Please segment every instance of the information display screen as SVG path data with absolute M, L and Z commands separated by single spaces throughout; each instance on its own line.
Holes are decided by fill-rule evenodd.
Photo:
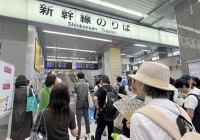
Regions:
M 98 70 L 98 64 L 92 63 L 76 63 L 76 69 L 80 69 L 93 70 Z
M 46 65 L 45 65 L 47 69 L 72 69 L 72 62 L 60 62 L 50 61 L 46 61 Z
M 72 63 L 70 62 L 57 62 L 57 69 L 72 69 Z
M 55 69 L 56 67 L 56 62 L 52 61 L 46 61 L 46 65 L 45 65 L 47 69 Z

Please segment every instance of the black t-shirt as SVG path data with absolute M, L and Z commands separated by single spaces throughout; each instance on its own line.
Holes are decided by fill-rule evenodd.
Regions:
M 102 108 L 104 104 L 106 99 L 106 95 L 107 93 L 104 89 L 105 87 L 108 91 L 112 91 L 116 94 L 115 90 L 109 85 L 104 85 L 101 87 L 99 87 L 95 96 L 99 97 L 98 98 L 98 103 L 100 108 Z
M 69 136 L 68 127 L 71 131 L 72 130 L 76 128 L 75 117 L 74 113 L 71 111 L 69 111 L 69 114 L 66 114 L 66 117 L 58 116 L 55 118 L 52 117 L 53 113 L 53 111 L 49 110 L 45 110 L 45 120 L 48 136 L 48 140 L 70 140 Z M 33 131 L 35 131 L 38 125 L 41 114 L 42 115 L 41 111 L 38 115 L 36 122 L 33 127 Z M 43 126 L 43 118 L 40 124 L 42 128 L 42 131 L 45 132 Z

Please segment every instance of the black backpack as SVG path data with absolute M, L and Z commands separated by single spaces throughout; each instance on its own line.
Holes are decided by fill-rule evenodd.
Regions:
M 106 92 L 106 99 L 102 109 L 102 113 L 104 117 L 105 120 L 108 121 L 114 121 L 117 109 L 116 111 L 116 109 L 113 105 L 118 99 L 118 95 L 114 93 L 114 89 L 111 88 L 111 91 L 109 91 L 105 88 L 103 88 Z

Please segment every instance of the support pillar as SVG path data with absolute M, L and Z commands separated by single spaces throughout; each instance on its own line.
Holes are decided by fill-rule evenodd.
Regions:
M 108 48 L 104 53 L 104 74 L 105 74 L 109 77 L 111 85 L 113 85 L 114 84 L 116 80 L 115 80 L 117 76 L 120 76 L 122 72 L 121 63 L 120 49 L 119 48 L 115 48 L 111 47 L 113 48 Z

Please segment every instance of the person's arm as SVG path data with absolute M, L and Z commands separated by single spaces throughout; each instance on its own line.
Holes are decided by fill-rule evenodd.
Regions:
M 191 120 L 193 119 L 194 115 L 194 109 L 191 109 L 187 108 L 186 111 L 188 114 Z
M 75 115 L 72 111 L 70 115 L 70 116 L 69 120 L 70 118 L 70 122 L 69 126 L 72 136 L 76 137 L 78 133 L 78 128 L 76 124 Z
M 184 106 L 186 109 L 186 111 L 191 119 L 192 120 L 194 116 L 194 111 L 197 106 L 198 106 L 198 102 L 197 98 L 193 95 L 189 95 L 191 96 L 188 96 L 184 102 Z
M 71 130 L 71 132 L 72 136 L 76 137 L 78 133 L 78 128 L 76 127 L 75 129 Z
M 95 95 L 93 100 L 96 108 L 99 109 L 98 101 L 98 97 L 96 96 Z

